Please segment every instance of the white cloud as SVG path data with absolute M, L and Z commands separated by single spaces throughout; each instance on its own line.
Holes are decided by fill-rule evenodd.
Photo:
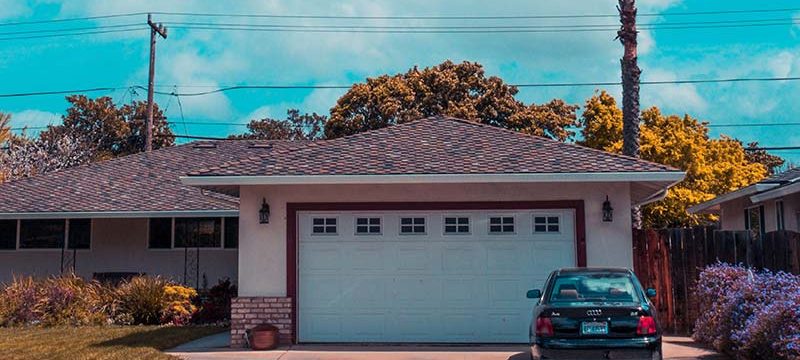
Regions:
M 767 66 L 771 71 L 773 76 L 780 77 L 786 77 L 790 75 L 792 71 L 794 65 L 797 60 L 793 54 L 787 51 L 782 51 L 767 61 Z
M 708 105 L 705 99 L 699 94 L 695 85 L 691 84 L 665 84 L 661 85 L 648 86 L 645 90 L 641 92 L 642 102 L 647 107 L 651 104 L 655 106 L 682 109 L 682 112 L 693 113 L 702 112 L 706 110 Z M 658 69 L 648 69 L 646 73 L 648 81 L 672 81 L 677 79 L 676 75 L 669 71 Z
M 28 15 L 31 13 L 31 9 L 22 1 L 16 0 L 0 0 L 0 19 L 10 19 Z
M 24 128 L 29 128 L 25 130 L 27 135 L 36 135 L 42 130 L 41 127 L 45 127 L 49 125 L 56 125 L 61 123 L 61 116 L 60 114 L 34 109 L 29 109 L 11 113 L 10 127 L 15 129 Z M 15 130 L 15 133 L 20 133 L 22 130 Z

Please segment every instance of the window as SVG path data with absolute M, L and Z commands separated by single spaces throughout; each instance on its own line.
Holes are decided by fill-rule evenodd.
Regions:
M 19 247 L 23 249 L 50 249 L 63 247 L 66 235 L 66 221 L 63 219 L 29 219 L 20 221 L 20 243 Z
M 238 248 L 239 224 L 239 217 L 225 217 L 224 220 L 225 235 L 224 236 L 224 247 L 232 249 Z
M 499 234 L 508 233 L 515 233 L 514 219 L 515 220 L 513 216 L 499 216 L 497 217 L 489 217 L 489 233 Z
M 337 218 L 312 218 L 312 234 L 337 234 Z
M 149 218 L 149 248 L 154 249 L 168 249 L 172 247 L 172 218 Z
M 369 234 L 381 234 L 381 218 L 377 217 L 360 217 L 356 219 L 356 227 L 355 233 L 360 235 Z
M 560 230 L 560 220 L 558 216 L 534 216 L 534 233 L 558 233 Z
M 12 250 L 16 249 L 17 231 L 17 220 L 0 220 L 0 250 Z
M 764 223 L 764 206 L 756 206 L 749 208 L 745 209 L 745 229 L 750 231 L 754 238 L 759 238 L 765 232 Z
M 425 223 L 426 225 L 426 219 L 423 217 L 402 217 L 400 224 L 400 234 L 425 234 L 426 232 Z
M 68 219 L 69 226 L 68 237 L 68 249 L 90 249 L 91 235 L 91 219 Z
M 780 231 L 785 229 L 785 224 L 784 205 L 783 200 L 779 200 L 775 202 L 776 212 L 776 229 Z
M 469 217 L 444 217 L 444 234 L 468 234 L 470 231 L 470 221 Z
M 174 248 L 193 247 L 204 247 L 217 248 L 221 247 L 221 218 L 175 218 L 174 223 Z

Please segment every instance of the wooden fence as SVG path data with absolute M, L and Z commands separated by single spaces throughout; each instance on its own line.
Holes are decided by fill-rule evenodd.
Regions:
M 693 291 L 699 272 L 706 266 L 720 261 L 735 264 L 742 264 L 754 267 L 800 274 L 800 234 L 788 231 L 780 231 L 768 233 L 759 237 L 752 236 L 746 231 L 719 231 L 709 227 L 656 230 L 633 230 L 634 270 L 644 286 L 655 288 L 658 295 L 655 300 L 660 320 L 668 332 L 680 334 L 689 334 L 697 316 L 696 301 Z

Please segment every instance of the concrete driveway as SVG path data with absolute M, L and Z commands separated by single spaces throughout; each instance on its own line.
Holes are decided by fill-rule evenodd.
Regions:
M 375 359 L 396 360 L 528 360 L 530 357 L 527 346 L 518 345 L 512 346 L 421 346 L 413 345 L 391 346 L 369 345 L 356 346 L 352 345 L 301 345 L 269 351 L 230 350 L 227 346 L 227 334 L 220 334 L 192 342 L 171 350 L 167 353 L 189 360 L 255 359 L 264 360 L 371 360 Z M 703 348 L 689 338 L 681 337 L 667 337 L 664 346 L 665 359 L 678 360 L 700 359 L 705 360 L 720 360 L 728 358 Z

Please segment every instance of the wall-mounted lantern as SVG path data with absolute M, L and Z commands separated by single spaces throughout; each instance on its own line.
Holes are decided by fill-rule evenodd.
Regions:
M 262 203 L 261 207 L 259 211 L 259 222 L 262 224 L 269 224 L 270 209 L 268 204 L 267 203 L 265 198 L 262 198 Z
M 602 209 L 602 220 L 605 222 L 612 222 L 613 220 L 613 207 L 612 207 L 610 202 L 608 196 L 606 196 L 606 200 L 603 202 Z

